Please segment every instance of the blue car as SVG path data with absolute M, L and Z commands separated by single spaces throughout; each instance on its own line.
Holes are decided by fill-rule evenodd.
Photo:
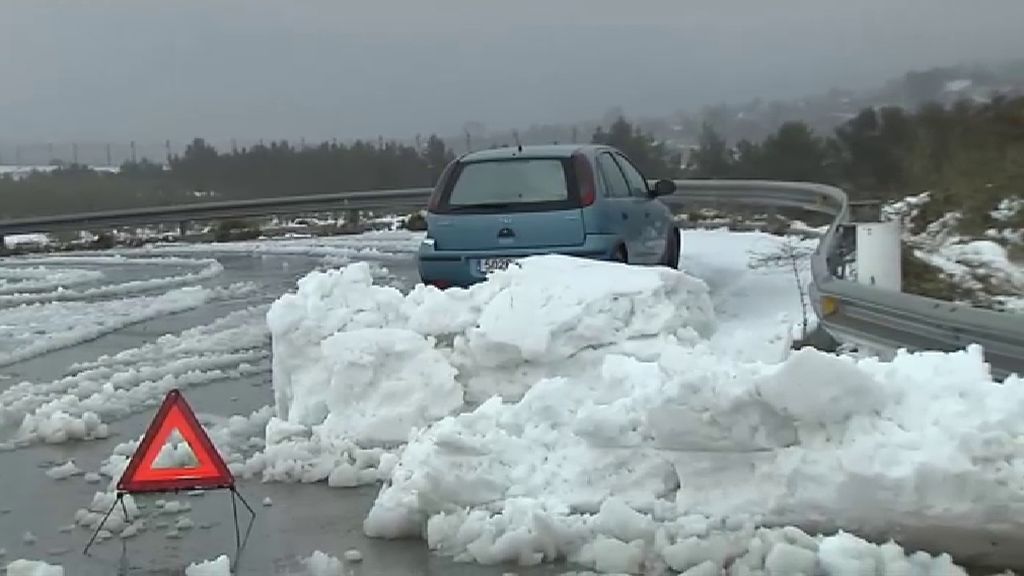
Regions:
M 673 193 L 676 185 L 670 180 L 660 180 L 652 187 L 638 169 L 618 149 L 597 145 L 552 145 L 506 148 L 469 153 L 448 165 L 442 174 L 431 197 L 426 217 L 428 232 L 417 254 L 421 281 L 438 287 L 467 286 L 484 280 L 490 272 L 507 267 L 515 259 L 531 255 L 553 253 L 639 264 L 676 266 L 680 252 L 680 233 L 668 208 L 656 197 Z

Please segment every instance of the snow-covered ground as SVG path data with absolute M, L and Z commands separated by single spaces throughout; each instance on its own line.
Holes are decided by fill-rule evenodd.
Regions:
M 1008 246 L 1024 246 L 1024 229 L 1009 224 L 1024 208 L 1024 199 L 1012 198 L 1003 201 L 991 214 L 993 221 L 999 225 L 986 230 L 985 238 L 970 238 L 957 233 L 956 228 L 962 216 L 959 212 L 951 212 L 931 223 L 919 234 L 905 233 L 904 240 L 913 247 L 917 257 L 941 270 L 957 284 L 991 302 L 994 308 L 1010 312 L 1024 313 L 1024 262 L 1014 262 L 1009 257 Z M 909 230 L 910 221 L 921 207 L 929 201 L 929 193 L 910 197 L 886 207 L 887 215 L 904 220 L 904 230 Z
M 1024 391 L 1019 377 L 995 384 L 977 348 L 957 353 L 900 354 L 893 362 L 842 357 L 812 350 L 788 353 L 790 333 L 801 311 L 794 281 L 785 270 L 754 272 L 745 266 L 752 252 L 774 251 L 785 240 L 764 235 L 688 231 L 682 272 L 548 256 L 533 258 L 468 290 L 419 287 L 408 294 L 374 284 L 365 263 L 307 276 L 268 313 L 274 356 L 275 415 L 266 426 L 265 449 L 236 469 L 268 480 L 325 481 L 336 487 L 384 480 L 384 485 L 363 526 L 368 535 L 387 538 L 419 536 L 440 553 L 483 564 L 510 561 L 528 564 L 565 558 L 599 571 L 636 573 L 665 567 L 691 574 L 812 574 L 957 574 L 948 557 L 908 556 L 896 545 L 874 546 L 842 532 L 815 538 L 787 525 L 826 526 L 876 534 L 897 526 L 1001 527 L 1020 531 L 1024 492 L 1024 449 L 1019 447 Z
M 21 179 L 35 172 L 52 172 L 60 167 L 51 165 L 28 165 L 24 166 L 4 165 L 0 165 L 0 177 L 9 177 L 15 179 Z M 89 166 L 90 169 L 97 172 L 114 173 L 119 172 L 120 168 L 116 166 Z
M 400 230 L 390 231 L 369 232 L 363 234 L 322 237 L 191 244 L 161 243 L 148 245 L 132 253 L 153 254 L 242 254 L 265 255 L 299 255 L 331 258 L 334 264 L 341 265 L 360 259 L 406 259 L 417 250 L 425 233 Z
M 4 236 L 3 241 L 4 246 L 8 249 L 12 249 L 25 246 L 36 247 L 45 247 L 52 244 L 51 238 L 45 234 L 16 234 Z

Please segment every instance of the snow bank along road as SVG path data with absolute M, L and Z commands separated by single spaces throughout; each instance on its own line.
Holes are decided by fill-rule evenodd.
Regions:
M 122 540 L 136 573 L 164 573 L 196 562 L 191 574 L 225 574 L 219 555 L 231 549 L 226 501 L 210 495 L 131 500 L 129 520 L 114 514 L 94 560 L 77 555 L 162 394 L 183 387 L 248 495 L 265 505 L 239 573 L 336 574 L 359 567 L 366 573 L 560 573 L 571 569 L 621 573 L 750 574 L 964 574 L 943 549 L 976 564 L 1014 564 L 1024 500 L 1023 389 L 1019 377 L 994 384 L 978 350 L 901 355 L 890 363 L 789 348 L 802 307 L 787 270 L 750 271 L 749 254 L 771 250 L 787 240 L 759 234 L 688 230 L 682 270 L 631 267 L 552 256 L 530 259 L 466 291 L 413 286 L 415 234 L 381 233 L 354 238 L 158 247 L 116 255 L 6 260 L 0 267 L 0 437 L 8 451 L 0 453 L 0 545 L 6 556 L 66 565 L 71 574 L 107 574 L 118 561 Z M 170 443 L 161 461 L 183 463 L 192 457 L 186 445 Z

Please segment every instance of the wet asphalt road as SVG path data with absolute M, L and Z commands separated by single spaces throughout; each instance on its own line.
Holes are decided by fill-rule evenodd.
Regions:
M 88 507 L 95 492 L 107 484 L 86 484 L 81 475 L 63 480 L 52 480 L 43 472 L 72 458 L 83 471 L 95 471 L 117 443 L 139 436 L 155 413 L 155 408 L 111 423 L 112 436 L 108 439 L 52 445 L 41 444 L 0 453 L 0 548 L 7 550 L 0 567 L 17 558 L 37 559 L 64 566 L 68 576 L 155 575 L 181 575 L 189 563 L 225 554 L 234 557 L 234 535 L 229 492 L 211 492 L 200 496 L 158 495 L 137 498 L 143 515 L 152 514 L 154 500 L 175 498 L 192 504 L 187 515 L 197 527 L 183 531 L 181 539 L 171 539 L 153 525 L 162 518 L 173 522 L 176 516 L 147 517 L 148 530 L 123 542 L 116 537 L 94 546 L 88 558 L 81 553 L 92 532 L 79 526 L 68 532 L 60 528 L 73 524 L 76 509 Z M 361 575 L 497 575 L 512 571 L 522 574 L 556 574 L 568 568 L 557 565 L 529 570 L 514 566 L 485 567 L 456 563 L 429 553 L 423 540 L 391 541 L 367 539 L 362 533 L 362 522 L 379 488 L 333 489 L 323 484 L 265 484 L 258 481 L 241 481 L 238 489 L 258 513 L 248 545 L 239 558 L 237 574 L 272 575 L 305 574 L 300 560 L 319 550 L 339 558 L 352 548 L 362 551 L 363 561 L 346 565 L 346 574 Z M 234 310 L 269 302 L 294 287 L 296 280 L 319 265 L 318 257 L 218 255 L 225 272 L 204 285 L 224 285 L 241 281 L 256 282 L 261 288 L 254 294 L 133 325 L 91 341 L 1 368 L 0 390 L 20 381 L 46 382 L 61 376 L 69 365 L 141 345 L 160 336 L 207 323 Z M 186 397 L 198 414 L 244 415 L 273 402 L 270 371 L 252 376 L 189 388 Z M 391 271 L 387 281 L 405 289 L 416 281 L 414 262 L 382 262 Z M 22 539 L 30 531 L 38 540 L 28 545 Z M 261 504 L 267 496 L 273 501 L 271 507 Z M 128 280 L 114 275 L 106 281 Z

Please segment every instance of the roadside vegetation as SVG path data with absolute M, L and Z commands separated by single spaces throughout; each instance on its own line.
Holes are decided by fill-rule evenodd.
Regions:
M 926 191 L 931 192 L 929 202 L 923 205 L 914 222 L 916 233 L 948 212 L 962 212 L 956 229 L 966 235 L 980 235 L 993 226 L 1024 228 L 1024 212 L 1019 212 L 1011 222 L 997 222 L 992 213 L 1002 201 L 1021 196 L 1024 179 L 1024 97 L 1011 99 L 998 96 L 985 103 L 962 101 L 948 107 L 929 103 L 913 113 L 897 107 L 867 108 L 827 136 L 816 135 L 805 124 L 790 122 L 761 142 L 726 143 L 709 124 L 704 126 L 698 149 L 693 152 L 683 172 L 693 178 L 750 178 L 822 182 L 837 185 L 848 191 L 854 199 L 893 201 Z
M 172 157 L 166 167 L 147 161 L 124 163 L 119 173 L 103 173 L 80 166 L 64 166 L 49 172 L 36 172 L 22 178 L 0 177 L 0 218 L 14 218 L 49 214 L 66 213 L 276 196 L 303 195 L 378 189 L 430 186 L 454 155 L 438 137 L 432 135 L 420 149 L 391 142 L 343 144 L 325 143 L 311 147 L 299 147 L 284 141 L 225 152 L 218 151 L 201 139 L 194 140 L 182 155 Z

